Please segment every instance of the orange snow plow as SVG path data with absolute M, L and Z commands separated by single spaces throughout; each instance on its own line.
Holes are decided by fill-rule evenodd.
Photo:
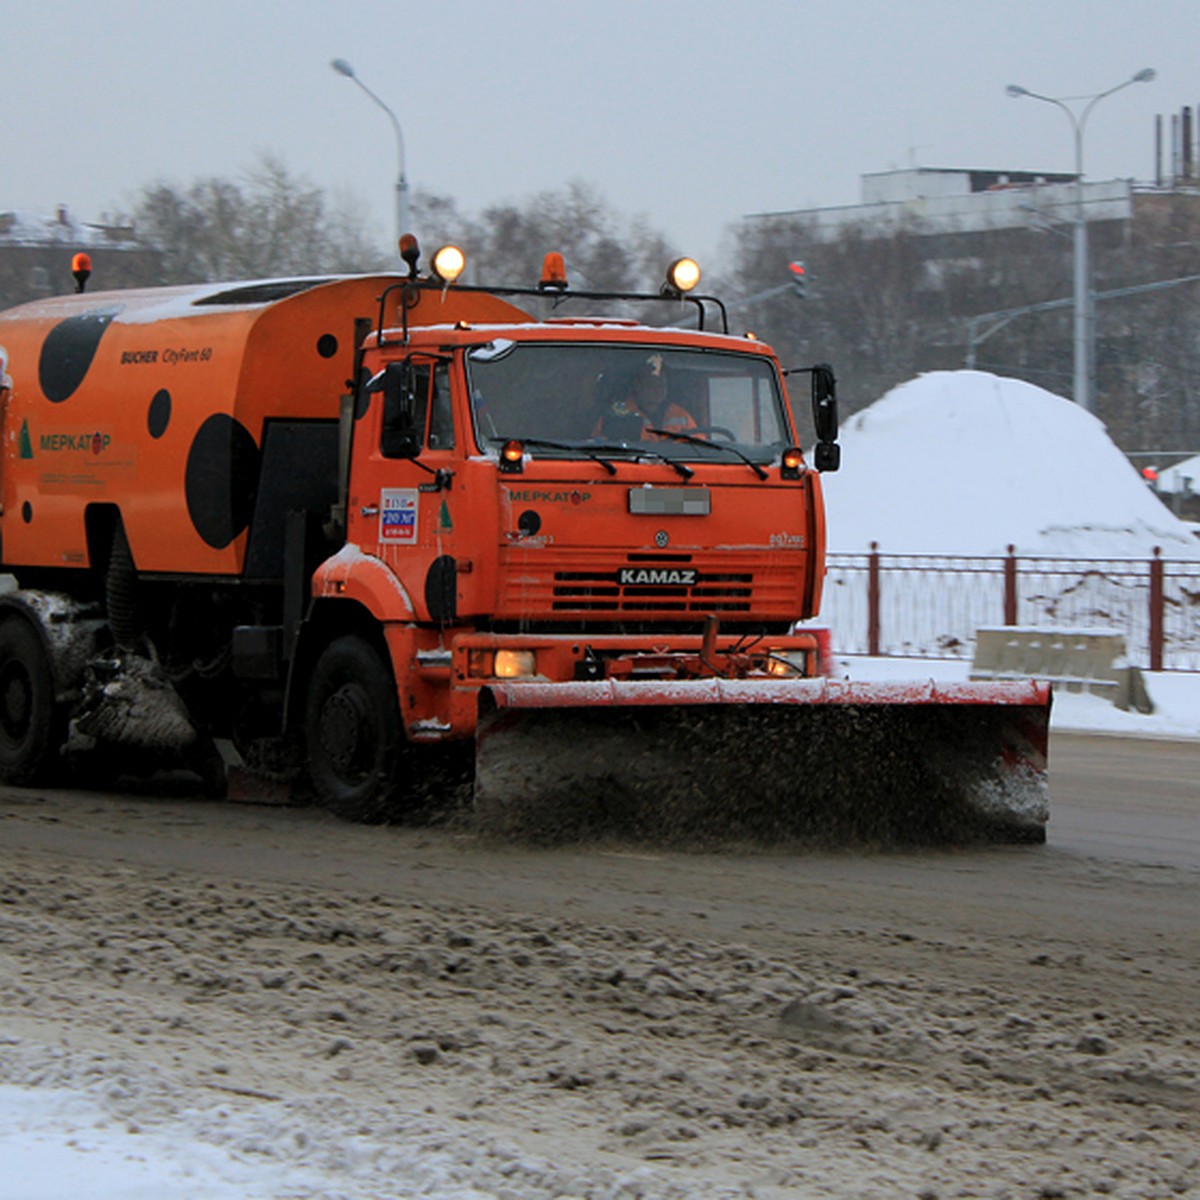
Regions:
M 819 615 L 825 572 L 823 474 L 839 466 L 835 375 L 826 363 L 785 370 L 762 340 L 733 333 L 720 299 L 694 293 L 699 267 L 677 259 L 658 292 L 572 292 L 557 256 L 536 286 L 489 288 L 459 283 L 463 255 L 438 252 L 424 275 L 416 242 L 404 239 L 405 275 L 262 280 L 53 297 L 0 313 L 0 782 L 39 784 L 75 762 L 199 765 L 218 791 L 230 762 L 297 779 L 305 793 L 350 819 L 398 821 L 440 785 L 434 763 L 476 743 L 477 814 L 485 824 L 545 839 L 590 835 L 777 840 L 815 835 L 934 839 L 980 835 L 1035 842 L 1045 837 L 1048 688 L 1034 684 L 866 685 L 830 680 L 827 642 L 802 626 Z M 792 401 L 801 379 L 812 421 L 799 421 Z
M 1048 810 L 1047 757 L 1049 686 L 1032 682 L 948 685 L 929 682 L 870 684 L 821 679 L 781 681 L 711 679 L 670 682 L 626 681 L 501 685 L 490 688 L 494 707 L 478 729 L 476 751 L 476 806 L 486 828 L 555 840 L 607 834 L 660 841 L 737 840 L 777 843 L 798 839 L 938 842 L 982 839 L 1012 842 L 1044 842 Z

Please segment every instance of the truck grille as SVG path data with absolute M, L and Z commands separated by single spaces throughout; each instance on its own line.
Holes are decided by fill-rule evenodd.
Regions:
M 629 617 L 637 614 L 699 616 L 705 614 L 780 616 L 797 612 L 803 572 L 795 565 L 763 566 L 760 559 L 750 570 L 741 555 L 646 555 L 604 556 L 603 561 L 556 561 L 556 569 L 544 573 L 528 570 L 528 560 L 505 571 L 501 606 L 506 616 L 566 615 Z

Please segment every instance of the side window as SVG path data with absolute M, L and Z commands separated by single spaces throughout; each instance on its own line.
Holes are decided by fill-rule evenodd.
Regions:
M 448 367 L 445 363 L 438 363 L 433 371 L 429 410 L 430 412 L 427 444 L 430 449 L 454 449 L 455 441 Z
M 381 435 L 381 451 L 385 458 L 413 458 L 423 449 L 453 449 L 455 442 L 448 368 L 445 364 L 411 363 L 394 365 L 388 369 L 397 371 L 397 385 L 385 389 L 384 409 Z
M 423 444 L 429 405 L 429 395 L 432 373 L 428 364 L 393 364 L 388 370 L 397 372 L 397 384 L 393 387 L 385 387 L 383 417 L 381 431 L 381 453 L 387 458 L 412 458 L 418 453 Z

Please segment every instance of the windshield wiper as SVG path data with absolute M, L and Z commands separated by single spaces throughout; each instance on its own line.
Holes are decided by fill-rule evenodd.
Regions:
M 695 473 L 691 467 L 658 451 L 629 443 L 619 443 L 615 444 L 603 444 L 595 448 L 602 451 L 630 453 L 639 458 L 651 458 L 668 464 L 685 480 L 690 479 Z
M 610 475 L 617 475 L 617 468 L 611 461 L 603 456 L 603 452 L 631 454 L 636 458 L 651 458 L 667 464 L 684 480 L 692 478 L 695 473 L 691 467 L 658 451 L 627 443 L 588 445 L 547 439 L 516 437 L 524 445 L 536 448 L 553 449 L 579 453 L 603 466 Z
M 730 452 L 752 469 L 761 481 L 769 478 L 769 474 L 761 465 L 756 463 L 735 446 L 729 443 L 712 441 L 698 436 L 659 428 L 649 428 L 647 432 L 660 436 L 706 448 Z
M 626 443 L 587 445 L 536 438 L 516 438 L 526 446 L 577 452 L 600 464 L 612 475 L 618 474 L 616 466 L 602 455 L 606 453 L 632 454 L 635 458 L 652 458 L 670 465 L 684 480 L 690 479 L 695 473 L 691 467 L 660 452 L 637 445 Z
M 611 476 L 617 474 L 617 468 L 612 462 L 598 454 L 588 447 L 575 443 L 571 443 L 535 438 L 518 437 L 514 439 L 526 446 L 575 452 L 582 454 L 604 467 Z M 503 442 L 510 439 L 491 439 Z

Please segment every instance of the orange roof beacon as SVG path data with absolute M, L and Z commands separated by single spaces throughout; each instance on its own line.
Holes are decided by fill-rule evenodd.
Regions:
M 720 299 L 695 293 L 700 268 L 681 258 L 658 294 L 573 292 L 561 255 L 551 254 L 536 287 L 463 286 L 463 252 L 445 247 L 424 276 L 410 237 L 406 274 L 282 279 L 85 294 L 89 263 L 73 263 L 80 292 L 0 312 L 4 391 L 0 490 L 0 780 L 28 785 L 102 759 L 145 773 L 184 763 L 215 793 L 289 770 L 335 812 L 365 820 L 395 819 L 450 771 L 473 767 L 477 819 L 498 827 L 557 837 L 594 829 L 648 836 L 793 836 L 817 827 L 902 829 L 920 811 L 923 835 L 974 829 L 1023 841 L 1045 838 L 1048 693 L 1043 684 L 856 685 L 829 677 L 828 631 L 806 624 L 819 613 L 826 547 L 820 473 L 838 467 L 835 377 L 825 364 L 785 372 L 762 341 L 731 335 Z M 816 436 L 793 413 L 784 377 L 806 384 Z M 656 382 L 624 423 L 625 399 L 650 362 Z

